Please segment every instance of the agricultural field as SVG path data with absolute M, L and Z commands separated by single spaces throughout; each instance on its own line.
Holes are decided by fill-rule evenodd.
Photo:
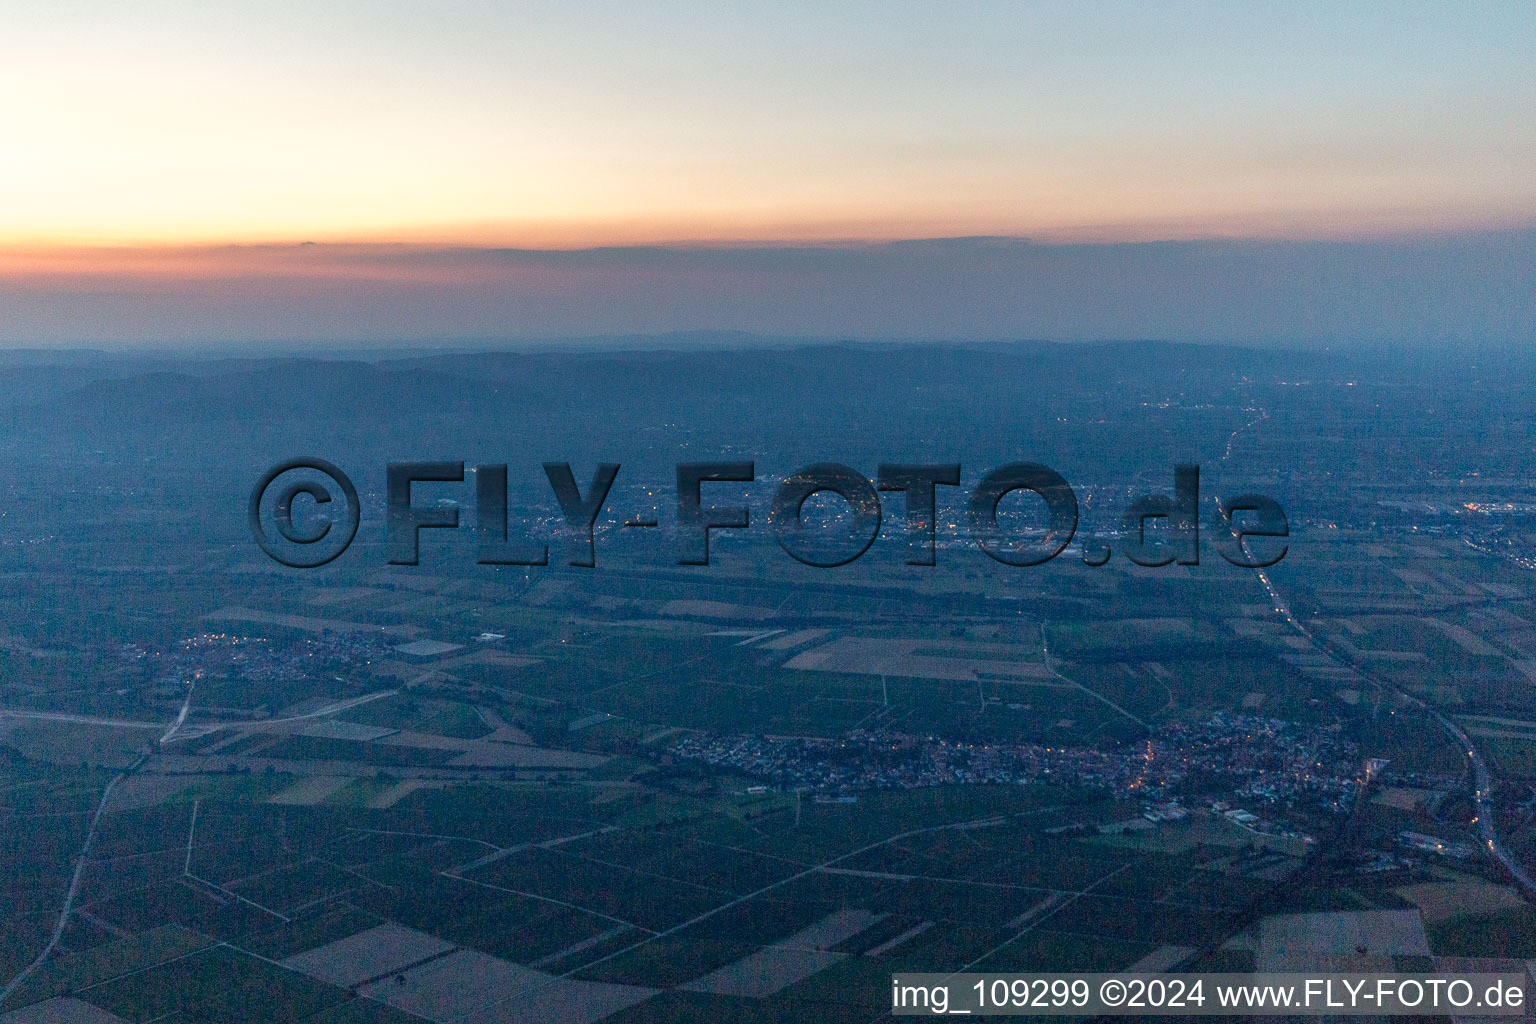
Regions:
M 1530 704 L 1536 613 L 1502 568 L 1481 574 L 1454 545 L 1342 542 L 1313 534 L 1273 581 L 1294 607 L 1294 625 L 1253 575 L 1219 565 L 1151 570 L 1071 564 L 1009 575 L 973 551 L 944 550 L 953 570 L 929 575 L 894 565 L 859 564 L 844 575 L 760 568 L 778 549 L 727 540 L 716 568 L 432 574 L 338 569 L 334 578 L 215 587 L 190 574 L 163 603 L 133 575 L 102 577 L 119 610 L 86 628 L 80 613 L 20 583 L 19 596 L 66 623 L 0 649 L 0 808 L 7 817 L 0 976 L 17 979 L 0 1012 L 112 1014 L 98 1019 L 393 1024 L 422 1020 L 871 1021 L 885 1009 L 891 972 L 1253 968 L 1283 945 L 1335 957 L 1365 919 L 1310 916 L 1390 913 L 1397 959 L 1529 956 L 1529 903 L 1479 848 L 1464 751 L 1429 714 L 1443 710 L 1477 743 L 1497 779 L 1500 831 L 1515 851 L 1535 850 L 1536 727 Z M 107 681 L 76 700 L 74 673 Z
M 293 790 L 279 781 L 263 789 L 188 787 L 152 804 L 104 815 L 64 949 L 12 993 L 2 1011 L 68 995 L 126 1020 L 147 1021 L 194 1000 L 202 1019 L 308 1021 L 437 1019 L 523 1000 L 591 1018 L 647 1020 L 671 1006 L 701 1002 L 725 1012 L 840 1015 L 878 1011 L 887 973 L 912 967 L 1034 969 L 1071 962 L 1123 967 L 1169 944 L 1193 947 L 1217 936 L 1249 892 L 1217 864 L 1225 849 L 1198 847 L 1179 855 L 1128 850 L 1094 838 L 1066 838 L 1047 832 L 1088 807 L 1077 793 L 1016 787 L 971 787 L 871 794 L 856 803 L 740 806 L 730 800 L 663 797 L 632 789 L 615 799 L 599 784 L 494 783 L 412 791 L 391 806 L 273 799 Z M 43 915 L 62 878 L 34 875 L 34 911 L 17 903 L 11 920 Z M 90 804 L 94 775 L 84 775 L 78 802 Z M 81 836 L 59 833 L 61 851 Z

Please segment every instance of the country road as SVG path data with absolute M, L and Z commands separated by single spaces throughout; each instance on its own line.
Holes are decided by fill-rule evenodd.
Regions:
M 99 826 L 101 817 L 116 786 L 142 763 L 142 758 L 134 766 L 114 777 L 106 786 L 97 805 L 86 837 L 77 857 L 69 886 L 54 929 L 48 943 L 33 961 L 0 990 L 0 1006 L 6 1000 L 14 989 L 48 959 L 56 948 L 68 923 L 84 872 L 89 862 L 90 854 Z
M 190 689 L 177 717 L 171 723 L 120 719 L 55 712 L 38 711 L 15 708 L 0 708 L 0 718 L 8 718 L 81 724 L 105 727 L 162 731 L 161 745 L 170 740 L 185 723 L 190 707 L 191 693 Z M 376 700 L 394 695 L 398 690 L 390 689 L 370 693 L 357 697 L 335 702 L 304 714 L 268 719 L 242 719 L 235 721 L 206 723 L 199 728 L 212 729 L 267 726 L 300 722 L 337 714 Z

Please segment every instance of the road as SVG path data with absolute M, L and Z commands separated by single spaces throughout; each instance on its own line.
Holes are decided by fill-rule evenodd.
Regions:
M 116 776 L 107 784 L 96 807 L 88 833 L 77 857 L 70 884 L 54 930 L 47 945 L 30 964 L 0 990 L 0 1006 L 8 998 L 12 991 L 48 959 L 56 948 L 67 925 L 99 826 L 100 819 L 114 789 L 127 775 L 137 768 L 138 764 Z
M 1491 800 L 1492 778 L 1491 773 L 1465 731 L 1447 717 L 1432 709 L 1427 710 L 1457 740 L 1466 751 L 1471 763 L 1476 814 L 1475 822 L 1480 840 L 1487 850 L 1514 878 L 1528 897 L 1536 898 L 1536 878 L 1526 871 L 1498 841 L 1493 826 L 1495 809 Z
M 177 716 L 158 741 L 159 745 L 163 746 L 174 737 L 186 720 L 189 713 L 191 701 L 196 683 L 189 681 L 185 698 Z
M 993 815 L 986 818 L 928 826 L 894 834 L 851 851 L 843 853 L 817 864 L 714 907 L 690 919 L 574 969 L 561 976 L 566 977 L 620 956 L 648 943 L 663 939 L 764 894 L 835 866 L 840 863 L 892 843 L 923 834 L 954 829 L 961 830 L 998 823 L 1002 816 Z M 1029 815 L 1043 814 L 1060 808 L 1053 806 L 1025 812 Z
M 1125 717 L 1133 721 L 1150 732 L 1154 731 L 1150 724 L 1114 702 L 1079 682 L 1068 677 L 1056 670 L 1052 662 L 1048 644 L 1046 625 L 1043 621 L 1040 625 L 1040 638 L 1044 667 L 1053 677 L 1103 703 Z
M 1470 776 L 1476 815 L 1475 823 L 1481 843 L 1490 856 L 1505 869 L 1528 898 L 1536 899 L 1536 880 L 1499 841 L 1494 827 L 1495 811 L 1491 796 L 1493 777 L 1484 760 L 1465 731 L 1450 719 L 1420 699 L 1375 677 L 1367 670 L 1320 640 L 1295 617 L 1264 571 L 1258 570 L 1257 575 L 1271 598 L 1274 607 L 1296 631 L 1323 653 L 1337 662 L 1347 664 L 1362 676 L 1431 716 L 1457 743 L 1466 752 L 1471 768 Z
M 164 730 L 167 725 L 163 722 L 152 722 L 114 719 L 62 713 L 32 711 L 17 709 L 0 708 L 0 718 L 15 718 L 31 720 L 54 721 L 108 727 L 156 730 Z
M 391 689 L 371 693 L 330 704 L 311 712 L 277 719 L 253 720 L 220 724 L 241 726 L 250 725 L 266 726 L 303 721 L 336 714 L 376 700 L 395 695 L 399 690 Z
M 87 835 L 76 859 L 71 881 L 49 942 L 34 960 L 0 990 L 0 1005 L 24 981 L 53 954 L 66 928 L 104 811 L 114 790 L 122 780 L 139 769 L 147 761 L 147 756 L 139 759 L 107 784 L 95 809 Z M 186 698 L 177 715 L 170 724 L 57 713 L 0 708 L 0 718 L 52 721 L 110 727 L 162 730 L 160 745 L 174 737 L 187 719 L 193 689 L 189 686 Z M 331 715 L 398 692 L 389 689 L 334 703 L 305 714 L 262 722 L 266 725 L 282 722 L 296 722 Z M 224 723 L 244 726 L 250 722 Z
M 172 723 L 117 719 L 73 714 L 10 708 L 0 708 L 0 718 L 63 722 L 107 727 L 158 730 L 163 733 L 160 743 L 164 744 L 176 734 L 184 723 L 188 714 L 192 692 L 190 688 L 179 713 Z M 397 694 L 398 690 L 390 689 L 371 693 L 330 704 L 308 713 L 273 719 L 242 719 L 234 721 L 206 723 L 214 729 L 267 726 L 305 721 L 337 714 L 363 704 Z

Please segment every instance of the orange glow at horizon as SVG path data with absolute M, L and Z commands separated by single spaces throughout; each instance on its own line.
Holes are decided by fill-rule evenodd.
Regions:
M 1439 218 L 1426 218 L 1407 208 L 1364 214 L 1356 209 L 1320 219 L 1304 218 L 1291 211 L 1258 211 L 1225 218 L 1170 218 L 1111 224 L 1058 224 L 1010 229 L 988 220 L 849 222 L 731 224 L 723 220 L 657 223 L 634 221 L 457 225 L 346 233 L 330 238 L 322 232 L 251 232 L 234 238 L 0 239 L 0 279 L 14 282 L 88 280 L 144 283 L 265 277 L 392 281 L 464 280 L 475 275 L 459 260 L 450 271 L 411 261 L 414 253 L 472 254 L 500 249 L 557 252 L 632 246 L 681 249 L 811 247 L 838 248 L 917 240 L 971 237 L 1017 238 L 1045 245 L 1102 244 L 1208 240 L 1375 241 L 1536 227 L 1536 216 L 1458 216 L 1444 210 Z
M 200 215 L 142 217 L 101 209 L 85 224 L 59 218 L 47 225 L 0 213 L 0 267 L 15 267 L 33 258 L 53 262 L 72 252 L 82 259 L 90 252 L 208 250 L 226 246 L 346 245 L 414 245 L 563 250 L 616 246 L 846 244 L 976 236 L 1024 237 L 1043 242 L 1133 242 L 1227 238 L 1329 240 L 1516 228 L 1536 223 L 1536 198 L 1445 195 L 1428 204 L 1413 189 L 1317 183 L 1255 195 L 1230 194 L 1209 184 L 1177 190 L 1163 183 L 1103 182 L 1090 186 L 1009 189 L 1002 183 L 975 193 L 959 180 L 923 190 L 888 189 L 883 196 L 848 182 L 851 197 L 834 203 L 779 195 L 774 204 L 735 202 L 729 195 L 711 203 L 679 196 L 653 196 L 644 201 L 594 210 L 573 196 L 568 209 L 541 215 L 471 216 L 471 210 L 425 208 L 415 217 L 404 217 L 404 203 L 378 202 L 388 213 L 337 210 L 316 199 L 285 208 L 242 205 L 240 217 L 212 208 Z M 635 181 L 615 182 L 608 193 L 644 191 Z
M 1536 85 L 1528 59 L 1536 23 L 1519 4 L 1415 15 L 1321 5 L 1310 14 L 1228 4 L 1196 15 L 1157 14 L 1133 3 L 1057 9 L 962 3 L 942 16 L 917 10 L 881 15 L 792 3 L 744 12 L 645 4 L 603 12 L 535 0 L 516 9 L 452 0 L 419 10 L 345 1 L 116 5 L 77 0 L 15 11 L 0 42 L 0 153 L 0 266 L 131 263 L 130 248 L 160 268 L 213 260 L 162 251 L 223 245 L 388 244 L 580 248 L 608 245 L 867 241 L 1002 234 L 1056 241 L 1132 241 L 1221 237 L 1334 238 L 1507 227 L 1536 222 Z

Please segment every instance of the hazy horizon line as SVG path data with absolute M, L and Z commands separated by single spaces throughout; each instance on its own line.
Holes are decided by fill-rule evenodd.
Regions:
M 376 345 L 432 339 L 434 343 L 734 332 L 780 338 L 991 341 L 1032 338 L 1072 341 L 1148 338 L 1312 347 L 1359 341 L 1536 343 L 1536 298 L 1529 289 L 1536 263 L 1536 225 L 1490 231 L 1421 233 L 1376 240 L 1225 239 L 1057 244 L 1019 236 L 956 236 L 848 244 L 618 246 L 572 249 L 306 244 L 166 249 L 62 250 L 0 253 L 0 345 L 205 344 Z
M 232 251 L 255 252 L 309 248 L 335 250 L 438 250 L 449 252 L 571 253 L 638 250 L 745 251 L 768 249 L 836 250 L 950 243 L 1003 243 L 1050 247 L 1090 247 L 1218 243 L 1287 244 L 1391 244 L 1396 242 L 1485 238 L 1536 232 L 1536 214 L 1527 217 L 1477 223 L 1407 225 L 1360 227 L 1340 224 L 1335 230 L 1246 231 L 1214 229 L 1179 231 L 1143 229 L 1136 225 L 1109 225 L 1070 231 L 1051 230 L 1029 231 L 992 230 L 830 234 L 700 235 L 649 234 L 550 242 L 508 237 L 407 232 L 343 237 L 297 234 L 279 237 L 71 239 L 0 238 L 0 257 L 12 253 L 92 253 L 137 252 L 164 254 Z

